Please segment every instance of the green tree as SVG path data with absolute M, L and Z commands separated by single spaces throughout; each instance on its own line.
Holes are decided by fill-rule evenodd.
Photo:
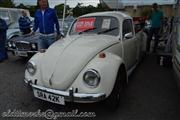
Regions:
M 58 6 L 57 4 L 54 8 L 56 11 L 59 18 L 62 18 L 63 16 L 64 4 L 59 4 Z M 71 9 L 68 4 L 67 6 L 66 4 L 66 17 L 68 12 L 70 9 Z
M 22 4 L 20 4 L 17 6 L 15 7 L 23 9 L 28 9 L 28 7 L 21 3 Z
M 95 7 L 91 5 L 87 6 L 83 6 L 83 4 L 82 3 L 78 3 L 75 7 L 74 9 L 73 7 L 73 15 L 76 17 L 86 14 L 94 12 L 106 11 L 110 9 L 106 6 L 101 4 L 99 4 Z
M 0 0 L 0 7 L 12 8 L 15 7 L 14 1 L 12 0 Z
M 28 9 L 30 13 L 30 14 L 33 18 L 37 9 L 37 6 L 30 6 Z
M 104 4 L 99 3 L 96 8 L 96 11 L 99 12 L 105 11 L 109 11 L 110 9 Z

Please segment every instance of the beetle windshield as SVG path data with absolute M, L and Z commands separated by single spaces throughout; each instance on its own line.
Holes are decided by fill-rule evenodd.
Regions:
M 106 16 L 92 16 L 90 17 L 83 17 L 78 19 L 74 22 L 72 26 L 69 34 L 71 35 L 86 34 L 102 34 L 114 36 L 118 36 L 119 34 L 119 23 L 117 19 L 118 18 Z

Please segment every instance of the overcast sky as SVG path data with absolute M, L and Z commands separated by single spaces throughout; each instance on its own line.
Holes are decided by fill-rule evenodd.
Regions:
M 99 0 L 67 0 L 67 4 L 71 6 L 69 7 L 73 7 L 76 6 L 78 2 L 81 3 L 83 3 L 85 5 L 89 5 L 89 4 L 94 6 L 98 5 L 96 4 L 99 3 Z M 14 0 L 15 4 L 19 4 L 22 3 L 26 5 L 36 5 L 37 0 Z M 64 0 L 49 0 L 50 7 L 54 7 L 55 5 L 64 3 Z

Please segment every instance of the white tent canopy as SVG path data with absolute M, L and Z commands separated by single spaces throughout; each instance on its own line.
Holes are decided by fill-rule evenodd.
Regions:
M 170 5 L 175 4 L 177 0 L 100 0 L 101 3 L 105 3 L 108 7 L 114 9 L 119 8 L 123 8 L 125 6 L 139 6 L 148 5 L 152 5 L 154 3 L 158 3 L 160 5 Z

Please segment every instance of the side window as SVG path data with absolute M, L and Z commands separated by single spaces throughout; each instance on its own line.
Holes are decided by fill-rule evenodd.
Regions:
M 129 33 L 133 33 L 131 34 L 134 35 L 133 28 L 133 24 L 131 19 L 127 19 L 123 21 L 123 36 L 124 38 L 125 34 Z

